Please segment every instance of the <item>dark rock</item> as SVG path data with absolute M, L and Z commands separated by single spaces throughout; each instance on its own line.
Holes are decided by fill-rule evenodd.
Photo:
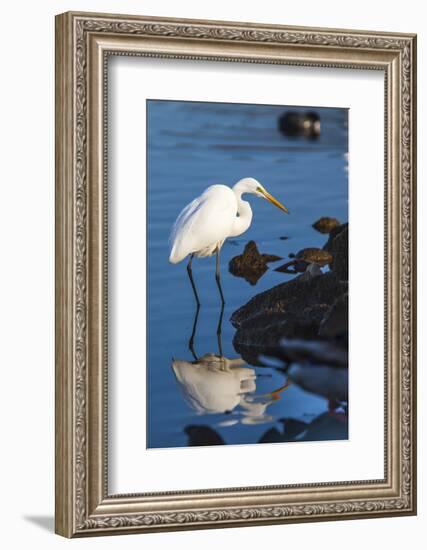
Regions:
M 229 271 L 235 276 L 244 278 L 248 282 L 254 286 L 258 280 L 268 269 L 267 263 L 277 261 L 281 259 L 281 257 L 268 254 L 260 254 L 254 241 L 247 242 L 247 244 L 242 255 L 236 256 L 229 261 Z
M 259 354 L 273 355 L 279 343 L 282 338 L 293 338 L 314 339 L 318 338 L 319 327 L 325 315 L 329 311 L 337 296 L 347 291 L 347 283 L 339 281 L 338 277 L 331 271 L 322 275 L 305 280 L 301 275 L 292 280 L 281 284 L 255 296 L 245 305 L 233 313 L 231 321 L 236 330 L 233 343 L 236 350 L 248 363 L 257 364 Z
M 296 254 L 296 258 L 304 261 L 310 263 L 316 263 L 321 266 L 324 266 L 331 263 L 333 259 L 331 254 L 328 251 L 317 248 L 312 247 L 310 248 L 306 248 L 301 250 Z
M 328 240 L 323 249 L 315 248 L 306 248 L 298 252 L 294 259 L 277 268 L 276 271 L 296 274 L 300 271 L 305 271 L 293 279 L 255 296 L 245 305 L 233 313 L 231 320 L 236 330 L 233 343 L 236 350 L 246 362 L 253 364 L 261 364 L 260 355 L 270 356 L 283 360 L 285 365 L 295 364 L 320 365 L 324 367 L 343 368 L 347 367 L 348 330 L 348 224 L 342 224 L 331 229 Z M 293 340 L 286 353 L 280 343 L 283 339 Z M 323 274 L 319 266 L 330 265 L 330 271 Z M 330 346 L 330 351 L 325 355 L 325 345 Z M 321 371 L 314 371 L 317 378 Z
M 298 137 L 300 136 L 310 138 L 317 138 L 320 134 L 320 118 L 318 114 L 314 112 L 287 111 L 279 117 L 278 126 L 281 133 L 289 137 Z
M 318 441 L 337 440 L 348 439 L 348 418 L 347 414 L 328 413 L 324 413 L 315 418 L 310 424 L 307 431 L 302 440 L 307 441 Z
M 323 248 L 332 255 L 333 259 L 330 265 L 331 269 L 337 276 L 341 280 L 348 280 L 348 223 L 339 226 L 332 230 L 330 234 L 327 242 Z
M 325 315 L 320 325 L 319 332 L 320 337 L 335 338 L 348 334 L 348 292 L 338 297 Z
M 279 431 L 276 427 L 268 429 L 260 439 L 258 443 L 273 443 L 295 441 L 320 441 L 348 439 L 348 416 L 344 413 L 334 413 L 326 412 L 316 417 L 309 423 L 302 422 L 298 420 L 290 418 L 284 418 L 279 420 L 283 427 L 283 431 Z
M 321 217 L 314 223 L 313 223 L 312 227 L 319 232 L 323 234 L 327 234 L 331 232 L 332 230 L 341 225 L 341 223 L 335 218 L 325 217 Z
M 225 443 L 221 436 L 214 430 L 208 426 L 204 425 L 190 425 L 185 427 L 184 431 L 188 437 L 188 446 L 203 446 L 220 445 L 224 445 Z
M 290 238 L 287 236 L 280 236 L 279 239 L 282 240 L 287 240 Z
M 282 433 L 275 427 L 271 428 L 265 432 L 261 438 L 260 437 L 259 443 L 268 443 L 285 442 L 294 441 L 296 437 L 300 436 L 303 432 L 307 430 L 308 424 L 302 421 L 296 419 L 290 418 L 285 418 L 278 420 L 282 425 Z

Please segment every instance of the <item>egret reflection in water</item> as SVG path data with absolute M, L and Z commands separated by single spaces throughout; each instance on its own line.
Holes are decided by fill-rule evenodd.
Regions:
M 231 414 L 230 419 L 220 421 L 219 426 L 229 426 L 239 423 L 248 425 L 273 421 L 273 416 L 267 413 L 268 407 L 279 399 L 283 391 L 288 387 L 287 383 L 266 393 L 256 393 L 257 387 L 257 378 L 263 375 L 257 374 L 256 369 L 248 366 L 241 357 L 228 358 L 220 354 L 212 353 L 206 353 L 198 358 L 194 351 L 194 344 L 199 316 L 199 309 L 197 308 L 189 344 L 194 360 L 182 359 L 173 359 L 172 368 L 178 384 L 186 401 L 198 415 L 221 413 Z M 221 325 L 223 313 L 222 308 L 217 331 L 218 339 L 218 348 L 222 350 L 221 335 Z

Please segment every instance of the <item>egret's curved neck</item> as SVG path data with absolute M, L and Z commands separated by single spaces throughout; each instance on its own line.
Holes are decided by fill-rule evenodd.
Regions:
M 239 186 L 239 181 L 233 188 L 233 192 L 235 193 L 237 201 L 238 207 L 237 212 L 238 216 L 235 218 L 230 236 L 236 236 L 240 235 L 246 231 L 249 227 L 251 223 L 252 219 L 252 212 L 249 202 L 242 200 L 242 194 L 247 191 L 243 186 Z

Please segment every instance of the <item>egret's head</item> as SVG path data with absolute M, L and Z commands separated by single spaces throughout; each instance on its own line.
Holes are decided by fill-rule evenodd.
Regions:
M 254 178 L 248 177 L 240 180 L 235 186 L 242 190 L 242 193 L 250 193 L 254 194 L 259 197 L 267 200 L 285 212 L 289 214 L 289 210 L 269 193 L 259 181 Z

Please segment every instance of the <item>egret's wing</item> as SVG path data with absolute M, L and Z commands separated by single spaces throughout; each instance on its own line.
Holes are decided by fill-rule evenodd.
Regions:
M 184 208 L 178 217 L 173 227 L 170 240 L 172 247 L 170 260 L 174 262 L 178 262 L 191 253 L 201 250 L 226 238 L 229 234 L 237 209 L 235 196 L 231 190 L 224 186 L 215 186 L 216 189 L 210 188 Z
M 198 209 L 200 209 L 202 204 L 201 197 L 198 197 L 186 206 L 181 212 L 177 218 L 172 228 L 169 240 L 170 245 L 173 246 L 180 229 L 190 222 L 192 215 L 196 213 Z

